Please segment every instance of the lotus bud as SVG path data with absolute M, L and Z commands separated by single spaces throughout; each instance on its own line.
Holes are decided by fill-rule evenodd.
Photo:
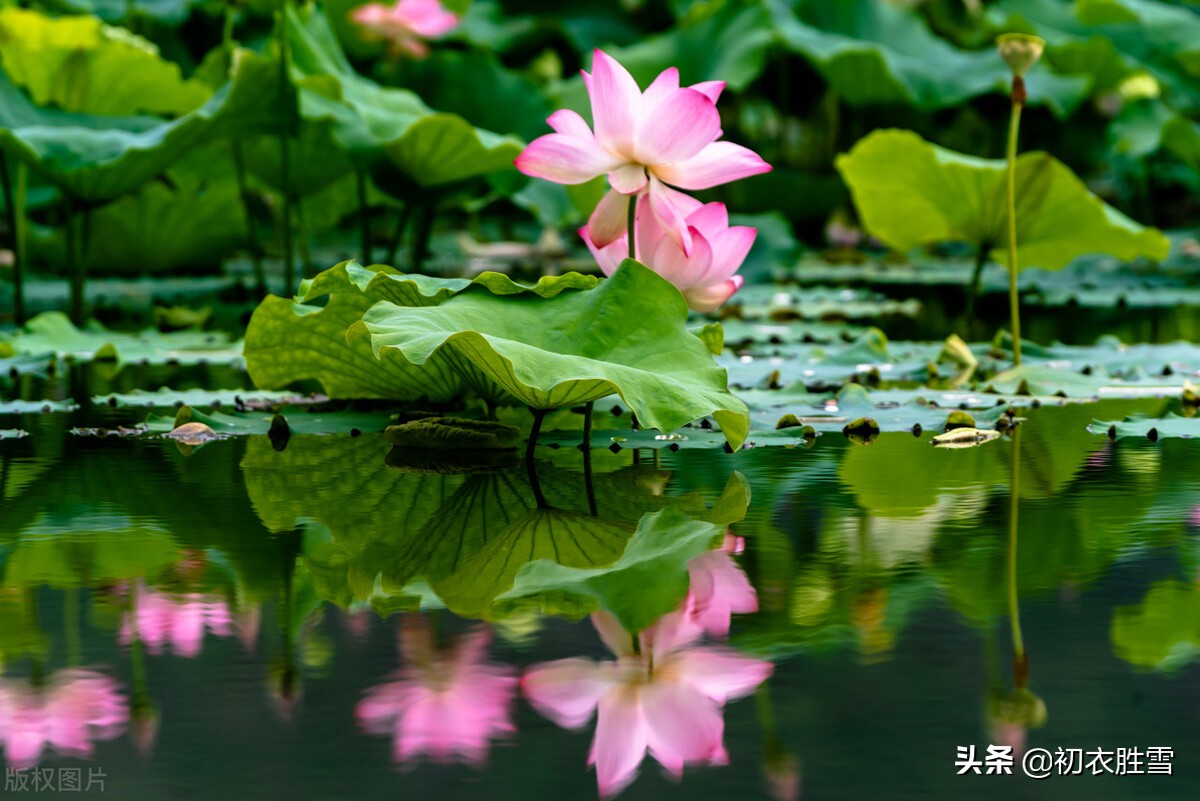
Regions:
M 1011 724 L 1018 725 L 1025 729 L 1039 728 L 1047 721 L 1047 711 L 1044 701 L 1026 688 L 1020 688 L 1010 692 L 996 691 L 991 694 L 988 704 L 988 716 L 993 724 Z
M 1002 58 L 1012 71 L 1015 77 L 1023 77 L 1028 70 L 1036 63 L 1043 53 L 1046 43 L 1044 39 L 1033 35 L 1014 33 L 1007 33 L 997 38 L 997 47 Z

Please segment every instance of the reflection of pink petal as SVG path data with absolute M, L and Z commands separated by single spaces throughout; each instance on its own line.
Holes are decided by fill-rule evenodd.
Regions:
M 575 658 L 556 661 L 529 669 L 521 680 L 521 687 L 529 702 L 544 715 L 565 728 L 580 728 L 590 719 L 601 698 L 611 691 L 617 678 L 611 663 L 601 664 L 587 659 Z
M 60 671 L 50 676 L 45 687 L 39 691 L 18 680 L 0 680 L 0 736 L 10 768 L 21 770 L 35 766 L 47 744 L 64 755 L 86 757 L 92 753 L 94 740 L 112 739 L 121 733 L 129 717 L 128 703 L 114 680 L 94 671 L 77 669 Z
M 432 648 L 432 635 L 421 620 L 408 620 L 402 628 L 403 653 L 408 661 L 396 680 L 372 688 L 358 706 L 356 712 L 361 726 L 371 733 L 391 733 L 393 737 L 393 759 L 398 762 L 408 762 L 423 754 L 439 764 L 459 760 L 478 766 L 485 760 L 490 739 L 514 731 L 510 717 L 517 681 L 510 668 L 486 662 L 486 648 L 489 636 L 485 628 L 462 635 L 449 650 L 439 653 Z
M 640 689 L 636 686 L 619 686 L 600 701 L 596 731 L 588 763 L 595 764 L 600 794 L 604 799 L 613 796 L 633 781 L 648 746 L 648 732 L 640 704 Z
M 672 775 L 678 777 L 688 764 L 727 765 L 728 755 L 723 744 L 723 705 L 729 700 L 749 694 L 771 674 L 772 665 L 726 648 L 696 645 L 704 632 L 693 619 L 691 595 L 683 605 L 640 633 L 638 653 L 629 648 L 630 639 L 613 616 L 603 612 L 592 615 L 597 631 L 618 657 L 615 662 L 600 663 L 580 658 L 558 660 L 529 667 L 521 684 L 527 698 L 538 711 L 566 728 L 582 727 L 597 709 L 597 725 L 588 761 L 596 767 L 601 798 L 610 797 L 632 782 L 647 751 Z M 725 547 L 737 548 L 737 540 L 728 540 Z
M 138 638 L 152 655 L 159 653 L 165 645 L 170 645 L 176 654 L 190 658 L 200 654 L 206 630 L 218 636 L 229 636 L 233 630 L 233 623 L 228 604 L 221 598 L 195 593 L 173 595 L 138 583 L 134 612 L 123 617 L 120 633 L 120 643 L 125 644 L 132 642 L 135 630 Z
M 743 571 L 730 554 L 722 550 L 704 552 L 693 558 L 688 565 L 693 618 L 704 631 L 717 636 L 726 636 L 729 631 L 732 613 L 755 613 L 758 608 L 756 592 Z

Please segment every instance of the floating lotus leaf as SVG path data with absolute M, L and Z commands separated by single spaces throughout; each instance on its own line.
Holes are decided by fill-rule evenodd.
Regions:
M 193 364 L 205 362 L 233 362 L 239 360 L 240 348 L 230 346 L 228 334 L 190 330 L 163 334 L 153 329 L 132 333 L 110 331 L 93 320 L 83 330 L 74 326 L 66 315 L 60 312 L 44 312 L 31 319 L 23 329 L 10 337 L 0 334 L 0 351 L 8 349 L 17 354 L 52 354 L 77 361 L 107 360 L 122 363 L 136 362 Z
M 1004 161 L 974 158 L 930 144 L 912 132 L 885 129 L 868 135 L 837 160 L 837 167 L 848 184 L 867 229 L 894 248 L 904 251 L 933 242 L 965 242 L 988 251 L 994 261 L 1005 263 L 1007 256 L 1003 246 L 1007 221 Z M 1020 268 L 1059 269 L 1078 256 L 1089 253 L 1106 253 L 1122 259 L 1147 258 L 1160 260 L 1168 256 L 1169 242 L 1157 229 L 1142 227 L 1100 200 L 1063 164 L 1045 153 L 1028 153 L 1017 158 L 1017 232 Z
M 17 8 L 0 9 L 0 63 L 13 83 L 26 89 L 37 104 L 57 107 L 69 112 L 105 115 L 159 114 L 174 116 L 194 110 L 210 98 L 212 90 L 198 79 L 183 79 L 179 66 L 160 57 L 154 44 L 123 29 L 108 26 L 93 16 L 48 17 L 39 12 Z
M 1200 437 L 1200 417 L 1185 417 L 1171 413 L 1161 418 L 1142 416 L 1132 416 L 1122 420 L 1093 420 L 1089 428 L 1092 433 L 1106 435 L 1112 440 L 1130 437 L 1145 438 L 1155 441 L 1165 438 L 1180 438 L 1187 439 Z
M 219 436 L 243 436 L 273 433 L 271 429 L 285 426 L 292 434 L 351 434 L 355 432 L 381 432 L 391 419 L 387 413 L 346 411 L 334 411 L 330 412 L 306 410 L 302 407 L 286 407 L 277 412 L 217 412 L 205 413 L 184 405 L 173 417 L 151 414 L 146 418 L 146 430 L 153 433 L 170 433 L 183 424 L 197 423 L 207 426 Z
M 534 409 L 551 409 L 577 405 L 618 394 L 644 425 L 668 432 L 696 419 L 712 415 L 735 450 L 745 438 L 749 421 L 745 405 L 728 392 L 726 372 L 714 363 L 705 343 L 685 329 L 687 309 L 681 293 L 668 282 L 636 261 L 626 260 L 613 276 L 588 293 L 564 293 L 548 299 L 532 295 L 504 299 L 490 293 L 461 293 L 437 307 L 409 308 L 385 301 L 375 304 L 349 332 L 348 340 L 368 338 L 375 355 L 387 359 L 393 352 L 418 367 L 440 356 L 485 395 L 497 388 Z
M 393 352 L 377 359 L 367 342 L 347 341 L 346 332 L 377 302 L 386 300 L 401 306 L 433 306 L 474 285 L 500 296 L 528 292 L 547 298 L 565 290 L 592 288 L 598 279 L 574 273 L 544 278 L 530 287 L 496 273 L 486 272 L 473 279 L 442 279 L 417 274 L 404 276 L 381 264 L 366 269 L 355 262 L 344 262 L 322 273 L 302 287 L 299 302 L 270 295 L 256 308 L 246 332 L 245 353 L 249 374 L 259 388 L 282 388 L 301 380 L 319 380 L 329 397 L 407 400 L 425 397 L 432 401 L 447 401 L 463 392 L 462 379 L 446 364 L 427 364 L 419 369 Z M 330 296 L 323 307 L 310 304 L 325 295 Z

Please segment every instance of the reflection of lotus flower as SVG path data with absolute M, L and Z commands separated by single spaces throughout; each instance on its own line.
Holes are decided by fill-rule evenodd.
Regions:
M 756 590 L 731 555 L 741 552 L 744 546 L 743 538 L 727 533 L 720 549 L 704 552 L 689 561 L 690 591 L 686 606 L 688 617 L 707 633 L 722 637 L 728 635 L 732 613 L 755 613 L 758 609 Z
M 143 642 L 151 653 L 159 653 L 164 644 L 170 644 L 178 656 L 193 657 L 199 654 L 206 629 L 219 636 L 230 636 L 232 629 L 231 619 L 227 604 L 221 598 L 195 593 L 174 595 L 149 588 L 139 582 L 136 593 L 135 609 L 124 616 L 120 637 L 122 645 L 132 642 L 135 625 L 138 639 Z
M 84 758 L 92 756 L 92 740 L 109 740 L 119 735 L 129 716 L 127 703 L 114 680 L 94 671 L 74 669 L 56 672 L 45 687 L 36 690 L 25 680 L 0 679 L 0 737 L 11 769 L 24 770 L 36 765 L 46 745 L 65 755 Z
M 461 637 L 449 651 L 437 653 L 426 620 L 408 621 L 401 631 L 401 646 L 406 663 L 394 681 L 373 687 L 357 707 L 357 715 L 361 725 L 371 733 L 393 735 L 393 760 L 406 763 L 422 753 L 438 763 L 448 763 L 458 759 L 476 765 L 484 763 L 490 738 L 515 731 L 509 716 L 517 681 L 510 668 L 489 663 L 485 658 L 489 635 L 486 629 L 479 628 Z
M 441 36 L 456 27 L 459 21 L 456 15 L 446 10 L 438 0 L 399 0 L 392 6 L 374 3 L 359 7 L 352 12 L 352 19 L 377 37 L 389 40 L 397 52 L 403 51 L 415 57 L 428 56 L 429 49 L 422 40 Z
M 645 196 L 639 199 L 636 234 L 638 255 L 641 261 L 681 290 L 693 310 L 703 312 L 713 311 L 728 300 L 742 285 L 744 279 L 736 273 L 752 247 L 757 233 L 756 229 L 742 226 L 729 227 L 726 207 L 721 203 L 704 204 L 681 194 L 679 207 L 692 238 L 690 256 L 672 239 L 649 211 L 649 200 Z M 627 233 L 602 248 L 596 245 L 587 226 L 579 232 L 605 274 L 611 276 L 628 253 Z
M 600 611 L 591 618 L 608 647 L 618 656 L 617 661 L 600 663 L 584 658 L 565 659 L 532 667 L 521 682 L 527 698 L 540 712 L 566 728 L 582 728 L 597 710 L 597 726 L 588 763 L 595 763 L 601 796 L 609 797 L 630 784 L 647 751 L 671 774 L 679 777 L 685 764 L 725 764 L 728 758 L 723 743 L 723 706 L 728 700 L 748 694 L 771 674 L 772 664 L 743 656 L 725 647 L 695 645 L 700 630 L 679 610 L 666 616 L 640 635 L 640 651 L 634 653 L 632 639 L 612 616 Z
M 689 199 L 671 187 L 697 191 L 771 170 L 770 166 L 748 148 L 716 139 L 721 136 L 720 117 L 715 104 L 725 84 L 716 80 L 682 88 L 677 68 L 664 70 L 643 93 L 627 70 L 599 49 L 594 54 L 592 74 L 583 73 L 591 103 L 594 132 L 577 112 L 558 110 L 547 121 L 555 132 L 535 139 L 515 161 L 520 172 L 562 184 L 579 184 L 605 174 L 612 188 L 603 198 L 587 223 L 591 241 L 597 248 L 604 248 L 626 231 L 629 196 L 646 195 L 651 212 L 686 255 L 692 255 L 693 243 L 682 204 Z

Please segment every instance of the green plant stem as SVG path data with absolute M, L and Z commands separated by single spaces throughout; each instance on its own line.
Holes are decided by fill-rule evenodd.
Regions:
M 419 209 L 416 215 L 415 226 L 410 246 L 410 269 L 414 272 L 421 272 L 429 253 L 429 244 L 432 234 L 435 216 L 435 210 L 431 207 L 426 206 Z
M 368 214 L 367 191 L 367 180 L 365 172 L 361 168 L 355 171 L 359 221 L 360 227 L 360 255 L 364 266 L 369 265 L 373 262 L 371 249 L 370 222 Z
M 394 267 L 397 259 L 399 248 L 402 243 L 405 230 L 407 229 L 412 215 L 413 204 L 404 204 L 404 206 L 398 214 L 397 223 L 390 243 L 389 244 L 387 264 Z
M 293 197 L 292 202 L 296 217 L 301 261 L 305 278 L 312 278 L 315 272 L 311 252 L 311 243 L 303 202 L 299 197 Z
M 285 295 L 295 293 L 294 253 L 291 227 L 292 223 L 290 181 L 290 158 L 288 137 L 291 131 L 292 122 L 290 109 L 287 118 L 281 124 L 279 135 L 279 145 L 282 193 L 282 230 L 284 259 Z M 279 67 L 279 77 L 282 95 L 286 97 L 289 93 L 290 86 L 288 72 L 289 52 L 286 29 L 286 16 L 287 0 L 281 0 L 277 20 L 277 33 L 280 52 Z
M 1014 366 L 1019 366 L 1021 362 L 1020 310 L 1017 283 L 1018 260 L 1016 218 L 1016 158 L 1020 116 L 1024 103 L 1024 81 L 1019 77 L 1013 77 L 1012 109 L 1007 146 L 1007 196 L 1009 287 L 1010 311 L 1014 358 Z
M 242 206 L 246 232 L 246 243 L 249 250 L 255 280 L 256 292 L 260 298 L 266 296 L 267 290 L 265 273 L 253 219 L 249 189 L 246 174 L 244 155 L 240 141 L 231 139 L 231 153 Z
M 1026 658 L 1024 643 L 1020 624 L 1017 579 L 1017 563 L 1018 529 L 1021 427 L 1019 424 L 1012 435 L 1012 457 L 1010 481 L 1010 500 L 1008 558 L 1008 608 L 1012 633 L 1015 664 L 1025 663 Z
M 636 235 L 635 235 L 637 195 L 630 195 L 628 198 L 627 223 L 628 255 L 628 259 L 636 259 Z
M 3 185 L 4 199 L 8 216 L 8 221 L 13 240 L 13 248 L 14 320 L 17 326 L 23 326 L 25 322 L 25 310 L 23 276 L 25 256 L 25 196 L 27 172 L 24 164 L 20 162 L 16 163 L 15 176 L 9 170 L 7 155 L 0 152 L 0 181 Z
M 66 642 L 69 667 L 76 667 L 80 666 L 82 650 L 80 630 L 79 595 L 77 588 L 66 588 L 64 592 L 64 638 Z
M 972 332 L 976 327 L 975 313 L 980 287 L 982 271 L 987 262 L 990 246 L 981 245 L 976 255 L 972 275 L 968 289 L 966 308 L 966 314 L 967 326 L 964 339 L 971 341 Z
M 535 456 L 537 441 L 543 421 L 548 410 L 542 409 L 533 409 L 534 419 L 530 434 L 527 443 L 525 457 L 526 469 L 538 509 L 549 508 L 542 492 L 536 469 Z
M 70 279 L 69 311 L 72 322 L 77 326 L 83 326 L 85 313 L 84 298 L 86 279 L 86 269 L 81 251 L 83 248 L 80 242 L 82 225 L 82 214 L 73 200 L 66 200 L 65 240 L 66 253 Z
M 589 401 L 585 406 L 582 445 L 584 459 L 583 468 L 587 501 L 590 515 L 594 517 L 598 515 L 595 491 L 593 480 L 591 455 L 592 445 L 592 436 L 594 401 Z

